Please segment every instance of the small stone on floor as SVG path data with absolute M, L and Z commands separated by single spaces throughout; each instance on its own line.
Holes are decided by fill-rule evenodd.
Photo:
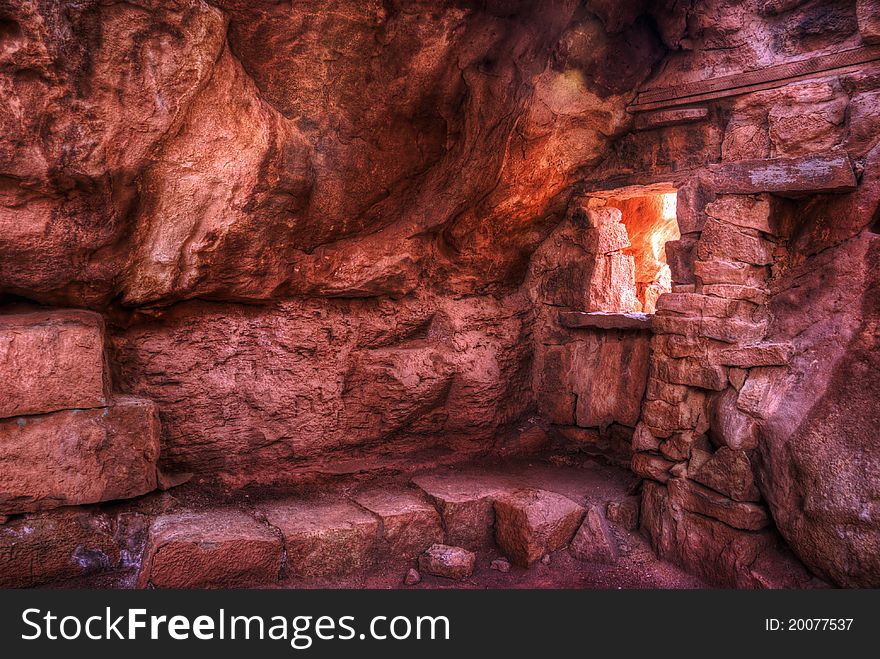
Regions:
M 509 561 L 505 558 L 496 559 L 490 562 L 490 567 L 492 569 L 503 573 L 507 573 L 511 570 L 511 565 Z
M 419 557 L 419 567 L 423 571 L 436 576 L 459 580 L 466 578 L 472 574 L 476 558 L 474 553 L 462 548 L 439 544 L 434 544 Z
M 417 584 L 421 581 L 421 575 L 416 569 L 410 568 L 405 576 L 404 580 L 404 584 L 409 586 Z

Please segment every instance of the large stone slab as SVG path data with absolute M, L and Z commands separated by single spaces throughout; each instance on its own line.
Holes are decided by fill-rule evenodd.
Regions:
M 721 260 L 730 259 L 757 266 L 765 266 L 774 262 L 774 244 L 762 238 L 746 234 L 734 226 L 718 220 L 710 218 L 704 226 L 697 248 L 697 258 L 703 261 L 715 259 Z
M 353 498 L 358 504 L 379 517 L 382 527 L 382 538 L 391 557 L 395 559 L 412 560 L 434 543 L 443 543 L 443 532 L 438 511 L 416 491 L 375 489 L 360 493 Z
M 757 230 L 769 234 L 776 234 L 775 228 L 771 225 L 772 217 L 770 199 L 769 195 L 721 195 L 714 201 L 706 206 L 705 212 L 708 216 L 740 227 Z
M 633 428 L 638 422 L 641 402 L 646 385 L 650 356 L 650 335 L 646 333 L 623 332 L 599 333 L 593 340 L 575 343 L 575 350 L 569 377 L 573 392 L 577 395 L 575 411 L 577 425 L 586 428 L 606 427 L 614 422 Z
M 318 501 L 290 500 L 270 503 L 260 507 L 269 523 L 282 532 L 287 552 L 287 565 L 291 572 L 302 577 L 342 575 L 366 568 L 375 563 L 379 526 L 378 519 L 361 508 L 347 501 Z
M 719 353 L 718 358 L 721 364 L 743 368 L 750 368 L 758 366 L 776 366 L 788 364 L 792 356 L 793 348 L 790 344 L 780 343 L 768 343 L 743 346 L 723 350 Z
M 37 414 L 75 408 L 93 408 L 106 406 L 109 398 L 104 375 L 104 325 L 101 316 L 91 312 L 71 310 L 0 315 L 0 418 Z
M 150 527 L 146 550 L 138 581 L 138 587 L 153 586 L 159 588 L 241 588 L 267 585 L 277 580 L 281 565 L 282 541 L 270 528 L 242 511 L 231 509 L 215 509 L 201 512 L 189 511 L 163 515 L 157 518 Z
M 523 489 L 501 497 L 495 502 L 496 522 L 495 528 L 497 544 L 514 563 L 527 567 L 548 553 L 565 547 L 571 540 L 585 514 L 584 508 L 563 495 L 538 489 Z
M 668 481 L 668 490 L 671 503 L 690 512 L 716 519 L 732 527 L 745 530 L 756 531 L 760 530 L 769 525 L 769 518 L 764 507 L 754 503 L 735 501 L 728 498 L 690 480 L 681 478 L 676 478 Z
M 142 495 L 157 488 L 156 464 L 160 448 L 160 424 L 154 404 L 146 399 L 126 397 L 118 399 L 112 407 L 100 409 L 59 411 L 50 414 L 0 421 L 0 514 L 40 511 L 65 506 L 128 498 Z
M 412 482 L 424 491 L 434 502 L 442 517 L 447 544 L 473 550 L 491 546 L 494 535 L 494 498 L 504 491 L 478 475 L 441 472 L 416 476 Z

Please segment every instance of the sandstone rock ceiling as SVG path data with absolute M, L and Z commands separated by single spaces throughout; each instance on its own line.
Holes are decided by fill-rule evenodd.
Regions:
M 553 225 L 572 181 L 601 158 L 607 143 L 626 128 L 625 95 L 647 76 L 664 51 L 651 19 L 626 3 L 599 3 L 591 10 L 572 2 L 263 2 L 168 2 L 6 3 L 2 10 L 3 125 L 0 290 L 42 301 L 100 307 L 115 299 L 127 306 L 165 304 L 196 297 L 230 300 L 260 300 L 297 295 L 346 296 L 405 295 L 425 279 L 459 292 L 512 285 L 523 272 L 524 259 Z

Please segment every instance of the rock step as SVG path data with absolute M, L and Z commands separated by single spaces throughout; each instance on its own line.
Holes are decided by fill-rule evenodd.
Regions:
M 146 548 L 138 579 L 140 587 L 196 588 L 266 586 L 288 579 L 312 581 L 369 571 L 386 565 L 401 572 L 417 564 L 430 573 L 462 580 L 474 569 L 470 556 L 502 553 L 524 568 L 550 553 L 567 547 L 587 516 L 591 522 L 590 528 L 579 534 L 579 557 L 597 556 L 606 562 L 616 554 L 611 537 L 597 537 L 597 529 L 603 529 L 607 501 L 627 501 L 623 480 L 609 481 L 604 466 L 592 470 L 535 466 L 520 469 L 486 470 L 440 470 L 414 477 L 415 487 L 394 486 L 314 499 L 285 498 L 253 504 L 247 510 L 234 508 L 175 511 L 154 518 L 148 530 Z

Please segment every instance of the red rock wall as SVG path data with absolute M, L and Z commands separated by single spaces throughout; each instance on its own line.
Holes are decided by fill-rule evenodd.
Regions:
M 872 359 L 876 342 L 876 240 L 878 138 L 877 63 L 825 73 L 752 93 L 724 97 L 705 103 L 704 119 L 632 132 L 617 143 L 605 164 L 607 179 L 655 183 L 665 177 L 677 185 L 680 239 L 665 246 L 672 271 L 673 293 L 658 300 L 651 368 L 641 422 L 633 437 L 633 469 L 645 478 L 642 524 L 659 553 L 723 585 L 756 587 L 807 584 L 806 572 L 787 556 L 783 541 L 814 574 L 841 585 L 877 585 L 880 575 L 875 557 L 880 530 L 874 510 L 876 461 L 876 369 Z M 838 2 L 737 3 L 717 1 L 684 12 L 675 37 L 680 47 L 647 85 L 659 87 L 783 63 L 871 44 L 874 38 L 863 17 L 868 3 Z M 785 159 L 841 154 L 851 159 L 856 176 L 841 170 L 853 191 L 827 193 L 821 183 L 811 187 L 812 169 L 807 159 L 799 176 L 787 179 Z M 757 159 L 777 164 L 778 179 L 747 176 Z M 756 192 L 770 189 L 776 196 L 723 195 L 719 191 Z

